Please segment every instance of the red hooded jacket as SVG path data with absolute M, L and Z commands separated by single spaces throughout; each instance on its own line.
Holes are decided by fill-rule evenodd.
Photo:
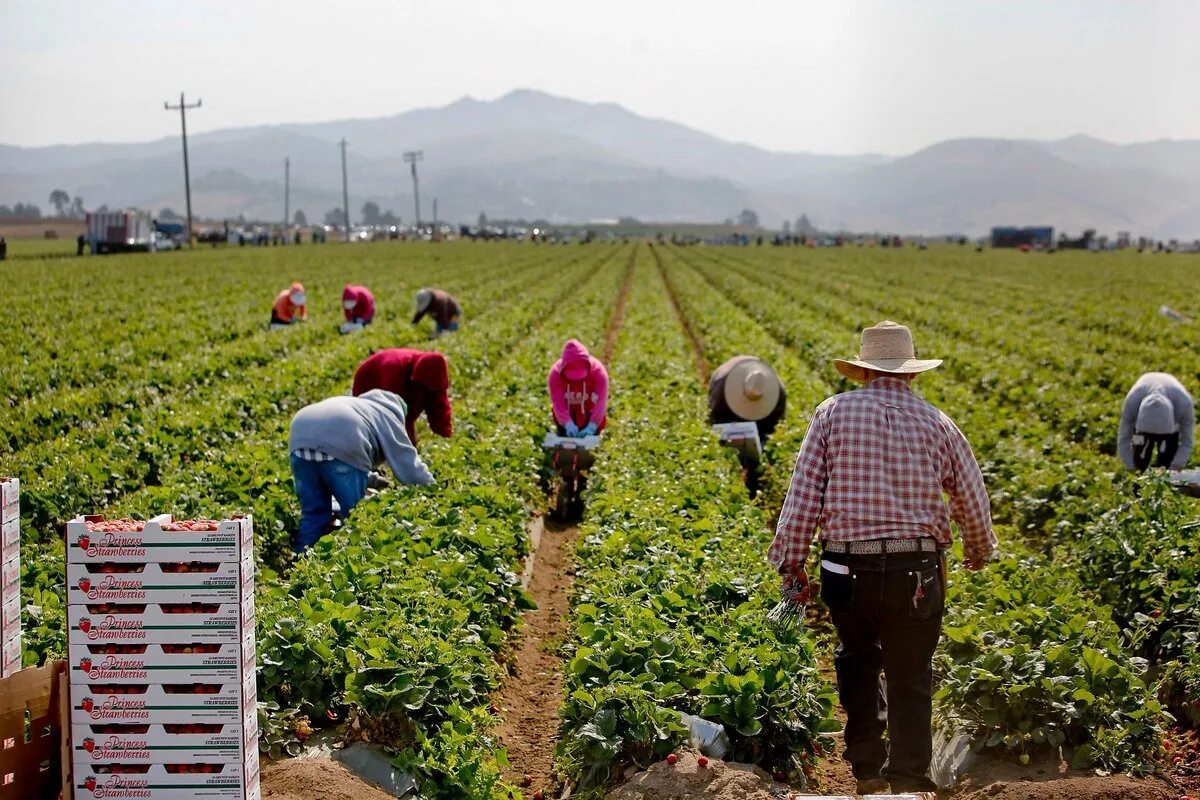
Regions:
M 449 381 L 447 361 L 442 353 L 402 348 L 392 348 L 376 352 L 360 364 L 354 376 L 352 392 L 355 397 L 373 389 L 383 389 L 399 395 L 406 403 L 408 410 L 406 427 L 410 440 L 416 445 L 414 425 L 420 415 L 424 412 L 434 433 L 447 438 L 452 436 L 452 409 L 448 394 Z
M 571 338 L 564 346 L 561 357 L 551 368 L 547 381 L 555 422 L 561 426 L 572 420 L 580 429 L 593 422 L 600 431 L 605 428 L 608 393 L 608 376 L 604 365 L 588 352 L 587 348 L 577 340 Z
M 367 322 L 372 321 L 375 311 L 375 300 L 373 294 L 365 286 L 353 285 L 346 285 L 342 296 L 343 302 L 350 300 L 356 301 L 356 305 L 351 309 L 344 310 L 346 320 L 351 323 L 357 319 Z

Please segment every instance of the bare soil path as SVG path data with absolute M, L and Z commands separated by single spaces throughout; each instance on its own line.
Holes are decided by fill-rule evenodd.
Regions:
M 556 651 L 566 632 L 570 587 L 574 576 L 572 550 L 579 528 L 548 522 L 541 536 L 529 589 L 537 603 L 537 609 L 524 614 L 521 638 L 509 663 L 509 673 L 495 700 L 502 722 L 498 729 L 499 742 L 507 751 L 510 764 L 505 776 L 515 783 L 548 793 L 557 784 L 553 772 L 553 753 L 559 730 L 558 710 L 563 700 L 562 660 Z

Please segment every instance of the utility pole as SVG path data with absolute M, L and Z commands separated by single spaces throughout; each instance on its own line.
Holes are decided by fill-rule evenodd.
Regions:
M 348 200 L 348 190 L 346 164 L 346 141 L 343 137 L 339 144 L 341 151 L 342 167 L 344 212 L 345 234 L 345 241 L 350 242 L 350 218 Z
M 436 227 L 438 223 L 438 198 L 434 196 L 432 209 L 433 219 L 433 225 Z
M 409 151 L 404 153 L 404 161 L 410 164 L 413 183 L 415 208 L 416 226 L 419 233 L 421 225 L 418 181 L 417 168 L 417 162 L 423 160 L 423 151 Z
M 285 203 L 283 224 L 285 233 L 290 223 L 290 158 L 285 158 Z
M 203 100 L 199 100 L 193 105 L 186 105 L 183 93 L 181 92 L 179 106 L 172 106 L 164 101 L 164 110 L 179 110 L 181 119 L 183 158 L 185 177 L 185 187 L 188 241 L 189 247 L 193 247 L 192 210 L 190 192 L 190 180 L 187 141 L 186 120 L 186 110 L 200 108 Z

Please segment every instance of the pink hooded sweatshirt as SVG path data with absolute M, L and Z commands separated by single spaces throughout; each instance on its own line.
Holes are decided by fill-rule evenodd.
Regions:
M 595 424 L 598 431 L 605 427 L 608 387 L 608 376 L 604 365 L 589 353 L 586 346 L 572 338 L 564 346 L 561 357 L 549 371 L 548 386 L 555 420 L 558 425 L 565 425 L 570 419 L 581 429 L 590 422 Z
M 343 302 L 350 300 L 356 301 L 356 305 L 351 309 L 344 310 L 346 321 L 351 322 L 358 320 L 365 322 L 371 322 L 375 312 L 375 301 L 373 295 L 365 286 L 353 285 L 346 285 L 343 291 Z

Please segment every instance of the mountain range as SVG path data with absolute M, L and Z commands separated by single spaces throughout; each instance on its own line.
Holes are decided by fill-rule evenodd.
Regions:
M 660 222 L 720 222 L 749 207 L 769 227 L 805 214 L 818 227 L 913 234 L 983 233 L 996 224 L 1048 224 L 1074 234 L 1086 228 L 1164 237 L 1200 237 L 1200 139 L 1120 145 L 1081 135 L 1054 141 L 963 139 L 944 141 L 904 157 L 777 152 L 721 139 L 673 122 L 641 116 L 612 103 L 587 103 L 519 89 L 491 102 L 464 98 L 443 107 L 416 110 L 381 118 L 237 128 L 189 136 L 193 207 L 197 217 L 279 220 L 283 212 L 283 158 L 291 162 L 291 209 L 303 209 L 312 222 L 342 203 L 339 140 L 346 137 L 352 218 L 368 199 L 410 221 L 413 216 L 412 183 L 403 152 L 418 149 L 422 217 L 431 218 L 431 198 L 438 198 L 440 220 L 473 222 L 481 211 L 491 217 L 576 222 L 627 217 Z M 179 139 L 174 137 L 138 144 L 86 144 L 28 148 L 0 145 L 0 203 L 33 202 L 45 207 L 50 191 L 60 188 L 92 205 L 184 208 Z

